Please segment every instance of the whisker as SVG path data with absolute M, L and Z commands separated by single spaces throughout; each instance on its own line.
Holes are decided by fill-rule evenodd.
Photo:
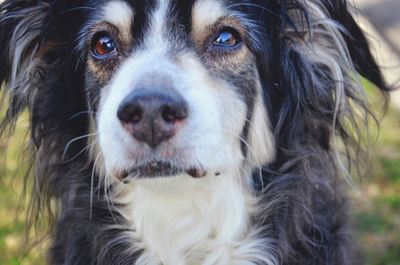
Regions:
M 102 154 L 100 151 L 96 158 L 94 162 L 94 164 L 92 170 L 91 178 L 90 191 L 90 210 L 89 214 L 90 220 L 92 220 L 92 216 L 93 200 L 93 196 L 94 178 L 96 165 L 98 161 Z
M 64 149 L 63 156 L 62 154 L 62 159 L 64 159 L 67 152 L 71 144 L 81 139 L 88 138 L 88 137 L 97 135 L 99 133 L 95 132 L 97 133 L 93 133 L 84 135 L 74 138 L 68 142 L 65 148 Z
M 80 152 L 70 159 L 65 162 L 70 162 L 74 160 L 76 158 L 81 154 L 87 150 L 92 146 L 98 142 L 96 141 L 94 141 L 94 142 L 88 145 L 80 151 Z
M 84 57 L 84 53 L 80 53 L 79 58 L 78 56 L 77 62 L 75 68 L 75 70 L 77 70 Z M 74 49 L 75 53 L 78 49 Z
M 263 168 L 260 161 L 256 158 L 255 153 L 253 149 L 249 143 L 241 136 L 234 133 L 230 131 L 225 131 L 227 130 L 223 131 L 230 134 L 233 136 L 238 138 L 241 142 L 245 144 L 248 149 L 252 154 L 255 159 L 259 173 L 260 176 L 262 176 L 262 168 Z M 262 187 L 264 187 L 262 178 L 260 178 L 261 184 L 262 182 Z M 250 122 L 251 124 L 251 121 L 247 121 Z
M 92 7 L 87 7 L 88 6 L 84 7 L 76 7 L 65 10 L 64 11 L 59 13 L 61 15 L 62 15 L 76 11 L 88 10 L 92 11 L 96 11 L 96 9 Z
M 71 116 L 68 120 L 71 120 L 81 115 L 86 114 L 93 114 L 91 113 L 96 114 L 92 111 L 86 110 L 87 111 L 82 111 L 75 114 Z
M 238 7 L 247 6 L 259 8 L 274 16 L 278 18 L 280 16 L 271 10 L 267 8 L 257 4 L 251 3 L 236 3 L 238 4 L 233 4 L 228 7 Z
M 112 201 L 109 196 L 109 190 L 108 192 L 109 184 L 109 177 L 107 174 L 104 178 L 104 194 L 107 205 L 107 207 L 112 217 L 114 222 L 117 223 L 117 221 L 113 213 L 112 206 L 114 205 Z

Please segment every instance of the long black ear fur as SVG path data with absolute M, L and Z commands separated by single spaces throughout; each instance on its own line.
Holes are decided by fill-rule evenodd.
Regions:
M 32 104 L 31 99 L 42 70 L 40 66 L 41 63 L 38 54 L 40 43 L 40 38 L 45 16 L 44 10 L 45 6 L 37 1 L 15 0 L 17 1 L 4 1 L 0 6 L 0 40 L 2 47 L 0 54 L 0 82 L 6 90 L 3 94 L 8 92 L 9 96 L 8 108 L 6 118 L 1 125 L 3 130 L 7 124 L 12 129 L 20 113 L 30 104 Z
M 390 91 L 391 89 L 387 85 L 376 62 L 371 54 L 370 47 L 368 42 L 363 32 L 357 24 L 349 11 L 349 7 L 346 0 L 321 0 L 326 7 L 332 18 L 340 23 L 347 32 L 344 32 L 343 36 L 348 48 L 352 60 L 357 71 L 364 77 L 375 84 L 378 87 L 384 91 Z
M 343 176 L 352 183 L 352 173 L 361 173 L 368 156 L 365 150 L 365 137 L 368 133 L 368 121 L 372 117 L 358 73 L 373 83 L 386 95 L 390 89 L 386 84 L 378 67 L 370 52 L 368 42 L 349 11 L 347 2 L 343 0 L 278 0 L 274 1 L 260 1 L 265 9 L 277 16 L 265 15 L 265 28 L 274 24 L 278 25 L 271 33 L 272 53 L 259 57 L 264 61 L 273 60 L 271 68 L 263 69 L 265 102 L 270 103 L 269 110 L 276 137 L 277 153 L 275 163 L 267 166 L 263 175 L 263 184 L 267 183 L 266 189 L 263 193 L 266 204 L 277 200 L 276 215 L 265 221 L 265 225 L 275 226 L 282 256 L 282 264 L 332 264 L 352 265 L 361 263 L 351 249 L 354 245 L 348 236 L 346 229 L 346 206 L 338 176 Z M 311 211 L 309 220 L 304 219 L 304 213 Z
M 85 15 L 81 11 L 71 12 L 63 12 L 67 10 L 72 10 L 83 5 L 83 1 L 24 0 L 6 0 L 0 4 L 0 40 L 2 47 L 0 54 L 0 82 L 7 91 L 9 95 L 8 109 L 6 119 L 3 123 L 3 128 L 8 124 L 12 127 L 22 110 L 28 107 L 31 112 L 31 120 L 43 131 L 44 127 L 42 123 L 50 123 L 49 131 L 56 124 L 67 119 L 82 108 L 82 100 L 75 100 L 67 104 L 65 99 L 77 97 L 78 93 L 84 93 L 79 89 L 81 85 L 81 75 L 75 74 L 82 72 L 78 70 L 77 56 L 73 54 L 75 42 L 75 33 L 80 26 Z M 32 139 L 37 146 L 41 141 L 38 132 L 32 123 Z M 64 21 L 69 21 L 66 26 Z M 54 101 L 59 101 L 57 105 Z
M 76 34 L 81 26 L 86 16 L 81 9 L 75 10 L 83 5 L 84 1 L 22 0 L 5 0 L 0 5 L 0 42 L 2 46 L 0 50 L 0 82 L 2 86 L 3 107 L 7 107 L 6 117 L 1 121 L 0 136 L 9 128 L 11 133 L 19 116 L 25 108 L 29 110 L 30 133 L 29 151 L 33 151 L 32 160 L 34 164 L 34 178 L 35 192 L 31 195 L 34 209 L 32 215 L 36 219 L 44 207 L 50 205 L 50 201 L 45 197 L 59 197 L 68 187 L 69 179 L 62 178 L 68 168 L 60 166 L 64 162 L 78 150 L 83 142 L 74 142 L 69 150 L 72 154 L 63 154 L 67 143 L 76 137 L 87 133 L 87 116 L 83 115 L 70 119 L 77 113 L 87 111 L 83 77 L 85 72 L 78 63 L 78 56 L 74 54 Z M 70 10 L 76 12 L 64 12 Z

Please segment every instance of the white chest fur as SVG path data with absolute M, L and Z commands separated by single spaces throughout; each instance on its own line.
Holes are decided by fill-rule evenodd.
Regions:
M 257 231 L 249 225 L 249 217 L 254 205 L 254 198 L 242 187 L 237 179 L 221 176 L 206 177 L 198 180 L 182 176 L 167 179 L 145 180 L 135 181 L 125 186 L 121 191 L 116 201 L 127 205 L 120 212 L 129 221 L 129 225 L 135 231 L 134 238 L 144 250 L 142 255 L 136 263 L 138 265 L 146 264 L 151 265 L 161 264 L 170 265 L 197 265 L 234 264 L 247 265 L 263 262 L 267 264 L 275 264 L 271 250 L 272 246 L 268 239 L 257 238 Z

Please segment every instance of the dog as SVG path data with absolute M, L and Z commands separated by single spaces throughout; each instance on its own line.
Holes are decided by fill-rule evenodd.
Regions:
M 253 265 L 358 264 L 362 263 L 352 238 L 347 216 L 346 184 L 366 160 L 363 143 L 371 115 L 361 83 L 361 76 L 374 84 L 385 95 L 390 90 L 371 54 L 365 36 L 354 20 L 344 0 L 5 0 L 0 6 L 0 38 L 2 45 L 0 56 L 0 78 L 4 86 L 8 109 L 2 128 L 13 131 L 17 118 L 27 108 L 29 112 L 30 128 L 29 148 L 32 152 L 34 186 L 32 192 L 32 218 L 37 221 L 52 213 L 55 217 L 48 263 L 55 265 L 141 265 L 228 264 Z

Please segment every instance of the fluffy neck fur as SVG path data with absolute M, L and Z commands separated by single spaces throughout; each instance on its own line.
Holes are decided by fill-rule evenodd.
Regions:
M 212 176 L 201 179 L 193 179 L 183 176 L 163 179 L 134 181 L 129 184 L 119 188 L 116 202 L 124 204 L 121 213 L 128 222 L 129 227 L 134 231 L 133 238 L 143 249 L 143 254 L 135 264 L 164 264 L 168 265 L 193 264 L 276 264 L 272 259 L 271 242 L 264 238 L 258 238 L 256 228 L 251 226 L 250 220 L 256 201 L 253 195 L 248 191 L 248 187 L 236 178 L 222 175 L 216 177 Z

